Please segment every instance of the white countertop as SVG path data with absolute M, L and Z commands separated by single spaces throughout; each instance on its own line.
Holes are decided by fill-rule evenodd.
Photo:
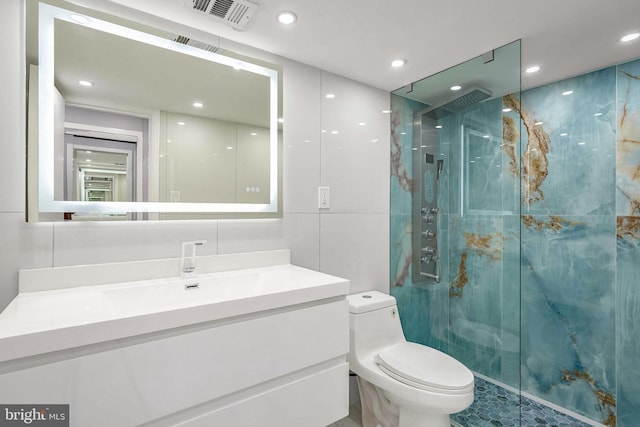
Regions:
M 184 326 L 213 321 L 346 295 L 349 289 L 348 280 L 289 264 L 204 274 L 189 279 L 169 278 L 20 293 L 0 315 L 0 362 Z M 185 290 L 185 284 L 199 283 L 199 289 Z

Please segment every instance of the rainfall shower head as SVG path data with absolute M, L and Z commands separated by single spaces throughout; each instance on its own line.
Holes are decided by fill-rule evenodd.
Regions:
M 445 101 L 441 104 L 435 105 L 424 111 L 423 115 L 436 119 L 442 118 L 480 102 L 492 96 L 492 92 L 491 91 L 480 86 L 475 85 L 467 88 L 455 97 Z

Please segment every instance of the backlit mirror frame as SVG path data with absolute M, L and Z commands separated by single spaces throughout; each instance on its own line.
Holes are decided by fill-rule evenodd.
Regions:
M 40 2 L 39 7 L 39 28 L 38 43 L 39 65 L 38 81 L 39 85 L 38 126 L 38 211 L 42 213 L 77 212 L 111 213 L 115 212 L 194 213 L 265 213 L 272 214 L 278 212 L 278 122 L 279 100 L 278 74 L 277 70 L 204 50 L 99 19 L 83 14 L 87 23 L 78 23 L 77 18 L 78 13 Z M 270 82 L 269 121 L 269 146 L 270 160 L 269 204 L 236 203 L 106 202 L 72 201 L 54 200 L 54 130 L 55 126 L 54 113 L 54 26 L 56 20 L 61 20 L 141 42 L 157 47 L 166 49 L 232 67 L 240 67 L 245 71 L 268 77 Z

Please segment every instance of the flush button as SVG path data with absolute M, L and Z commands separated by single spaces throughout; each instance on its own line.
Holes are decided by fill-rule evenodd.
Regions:
M 396 309 L 392 309 L 391 314 L 393 318 L 395 318 L 397 314 L 397 310 Z
M 362 298 L 364 298 L 369 299 L 373 297 L 370 295 L 363 295 Z

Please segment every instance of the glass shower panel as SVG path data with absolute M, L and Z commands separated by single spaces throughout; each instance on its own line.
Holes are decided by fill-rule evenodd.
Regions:
M 396 160 L 392 166 L 391 242 L 392 294 L 397 298 L 403 327 L 408 340 L 432 346 L 457 358 L 476 374 L 477 398 L 486 400 L 479 405 L 500 407 L 502 414 L 494 419 L 505 425 L 519 425 L 519 394 L 510 392 L 520 389 L 520 195 L 519 171 L 513 164 L 519 157 L 520 121 L 504 99 L 520 99 L 520 42 L 516 41 L 447 70 L 397 90 L 392 95 L 392 158 Z M 464 426 L 472 426 L 467 419 L 479 411 L 477 404 L 451 418 Z M 506 399 L 496 401 L 496 394 L 485 395 L 485 391 L 495 389 Z M 458 91 L 452 91 L 452 86 L 462 86 Z M 408 176 L 412 185 L 405 185 Z

